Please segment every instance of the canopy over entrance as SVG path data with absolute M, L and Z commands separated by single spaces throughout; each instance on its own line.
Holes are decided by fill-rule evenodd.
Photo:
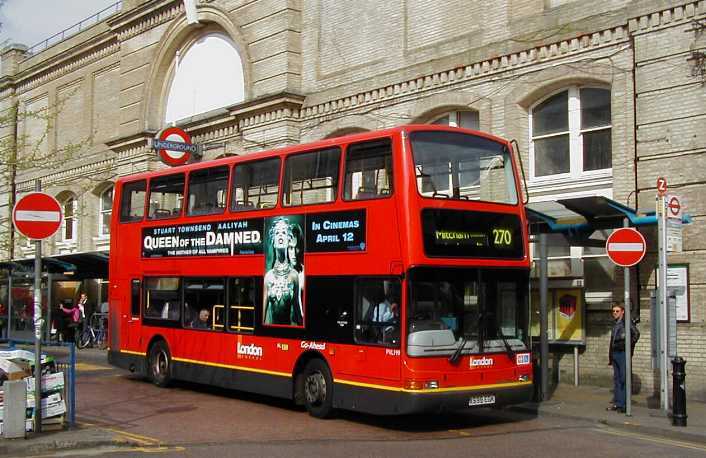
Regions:
M 75 253 L 63 255 L 42 256 L 42 270 L 49 273 L 66 275 L 76 280 L 91 279 L 108 279 L 108 264 L 109 254 L 106 250 L 93 252 Z M 0 263 L 0 269 L 12 270 L 15 273 L 34 273 L 34 258 L 27 259 L 13 260 Z

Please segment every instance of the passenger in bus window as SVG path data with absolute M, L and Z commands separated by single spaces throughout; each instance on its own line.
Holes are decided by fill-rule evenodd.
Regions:
M 287 217 L 278 217 L 273 220 L 266 234 L 269 240 L 264 241 L 266 246 L 270 246 L 271 250 L 267 257 L 266 261 L 269 268 L 264 279 L 264 324 L 294 325 L 301 326 L 303 322 L 302 310 L 300 306 L 299 279 L 299 273 L 290 262 L 289 249 L 293 244 L 295 251 L 297 242 L 293 232 L 293 227 L 298 225 L 290 222 Z
M 210 315 L 210 311 L 206 308 L 202 308 L 199 313 L 198 317 L 199 318 L 192 323 L 192 327 L 198 329 L 211 329 L 210 320 L 209 322 Z
M 397 288 L 391 283 L 387 285 L 385 297 L 375 308 L 373 312 L 372 321 L 381 325 L 382 331 L 379 335 L 378 339 L 380 343 L 395 343 L 399 335 L 399 293 Z

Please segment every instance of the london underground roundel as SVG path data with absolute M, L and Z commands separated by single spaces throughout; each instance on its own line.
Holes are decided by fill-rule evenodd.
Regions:
M 53 197 L 47 194 L 39 192 L 34 192 L 26 195 L 19 199 L 14 207 L 12 215 L 14 226 L 21 234 L 30 239 L 37 240 L 41 240 L 50 237 L 60 228 L 62 221 L 62 216 L 61 207 L 58 201 Z
M 158 149 L 158 154 L 161 160 L 168 165 L 173 166 L 183 165 L 189 161 L 193 153 L 199 148 L 191 143 L 191 138 L 188 133 L 181 129 L 176 127 L 171 127 L 163 130 L 155 141 L 155 149 Z
M 608 238 L 606 242 L 606 251 L 610 259 L 616 264 L 623 267 L 630 267 L 640 262 L 643 258 L 646 252 L 646 243 L 644 238 L 640 232 L 633 228 L 621 228 L 614 231 Z

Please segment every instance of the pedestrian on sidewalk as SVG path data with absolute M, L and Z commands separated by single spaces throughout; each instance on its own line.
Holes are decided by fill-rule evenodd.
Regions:
M 624 317 L 625 309 L 622 303 L 613 305 L 611 313 L 615 322 L 612 329 L 609 350 L 609 363 L 613 368 L 614 390 L 614 403 L 606 409 L 608 410 L 624 413 L 626 406 L 626 366 L 625 343 L 625 322 Z M 633 322 L 630 323 L 631 341 L 631 359 L 635 345 L 639 339 L 640 334 Z

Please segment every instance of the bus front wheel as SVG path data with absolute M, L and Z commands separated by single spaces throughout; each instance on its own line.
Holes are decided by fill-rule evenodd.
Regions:
M 330 371 L 326 363 L 319 359 L 313 359 L 307 363 L 303 373 L 303 395 L 306 408 L 310 415 L 317 418 L 326 418 L 332 415 L 333 409 L 333 383 Z
M 150 348 L 148 364 L 149 364 L 149 376 L 151 381 L 156 385 L 160 387 L 164 387 L 168 386 L 171 380 L 171 359 L 169 349 L 164 341 L 158 341 Z

